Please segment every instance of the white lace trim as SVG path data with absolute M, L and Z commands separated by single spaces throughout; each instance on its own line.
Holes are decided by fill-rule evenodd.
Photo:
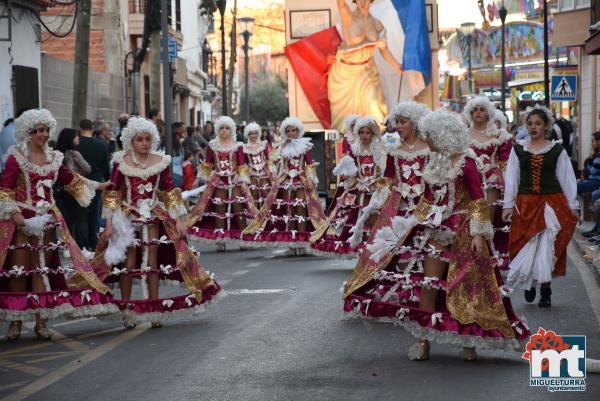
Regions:
M 301 156 L 308 152 L 313 146 L 313 145 L 309 137 L 303 137 L 297 138 L 289 142 L 281 142 L 282 144 L 279 150 L 280 155 L 285 158 L 292 158 Z
M 475 154 L 471 148 L 468 151 L 462 154 L 459 160 L 452 164 L 449 158 L 438 153 L 434 156 L 431 157 L 429 162 L 425 167 L 423 174 L 423 178 L 425 182 L 431 185 L 440 184 L 444 184 L 452 182 L 459 176 L 463 174 L 463 169 L 466 163 L 467 156 L 475 160 L 477 159 Z
M 245 154 L 253 155 L 257 155 L 265 151 L 266 147 L 266 142 L 262 141 L 260 141 L 260 142 L 252 144 L 248 143 L 243 145 L 243 150 Z
M 519 140 L 518 142 L 523 148 L 525 151 L 535 155 L 544 154 L 551 150 L 556 144 L 562 144 L 562 140 L 552 140 L 547 143 L 542 149 L 534 151 L 529 148 L 530 143 L 530 139 Z
M 407 160 L 413 160 L 419 157 L 428 156 L 432 151 L 427 147 L 423 149 L 417 150 L 413 152 L 410 152 L 403 150 L 399 147 L 390 150 L 388 153 L 391 156 L 397 156 Z
M 485 239 L 490 240 L 494 237 L 494 230 L 489 219 L 484 222 L 475 221 L 474 219 L 470 219 L 470 235 L 473 236 L 478 235 L 482 235 Z
M 5 309 L 0 309 L 0 321 L 9 321 L 18 320 L 27 322 L 36 320 L 36 315 L 39 314 L 44 319 L 54 319 L 65 316 L 71 319 L 75 318 L 90 317 L 95 317 L 117 313 L 120 311 L 115 304 L 104 304 L 88 305 L 76 307 L 69 303 L 66 303 L 55 308 L 42 308 L 28 309 L 24 311 L 17 311 Z
M 242 142 L 234 142 L 229 146 L 225 146 L 221 145 L 219 138 L 220 137 L 215 137 L 217 138 L 212 139 L 209 143 L 210 148 L 215 152 L 229 152 L 237 150 L 240 146 L 244 146 Z
M 39 166 L 29 161 L 27 156 L 29 153 L 27 146 L 27 142 L 12 146 L 7 153 L 14 156 L 20 168 L 25 172 L 31 172 L 42 176 L 46 176 L 52 172 L 57 172 L 63 161 L 64 156 L 61 152 L 53 150 L 45 150 L 46 158 L 48 163 L 43 166 Z
M 171 164 L 171 156 L 158 152 L 151 152 L 152 155 L 160 156 L 161 160 L 157 163 L 145 169 L 143 169 L 131 166 L 125 163 L 124 158 L 127 152 L 123 151 L 114 153 L 113 158 L 113 162 L 119 163 L 119 171 L 123 174 L 130 177 L 135 177 L 146 180 L 150 177 L 160 174 Z
M 491 146 L 499 146 L 503 144 L 510 139 L 509 134 L 504 130 L 499 130 L 497 136 L 490 140 L 485 142 L 481 142 L 471 138 L 471 147 L 477 149 L 484 150 Z

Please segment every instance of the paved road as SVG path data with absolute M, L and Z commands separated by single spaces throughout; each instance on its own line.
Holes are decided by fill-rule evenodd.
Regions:
M 406 354 L 414 339 L 403 330 L 389 325 L 340 322 L 341 302 L 339 287 L 352 271 L 353 263 L 310 257 L 287 257 L 279 251 L 229 251 L 223 255 L 208 248 L 203 254 L 203 264 L 215 273 L 230 295 L 195 322 L 184 322 L 153 330 L 145 326 L 126 332 L 117 320 L 100 321 L 93 319 L 52 324 L 56 340 L 46 343 L 36 341 L 30 328 L 17 343 L 0 342 L 0 400 L 88 401 L 121 400 L 196 400 L 200 401 L 277 400 L 534 400 L 600 399 L 600 375 L 588 375 L 586 394 L 549 393 L 544 389 L 528 387 L 529 368 L 519 354 L 481 351 L 479 362 L 464 363 L 455 347 L 434 345 L 429 362 L 410 362 Z M 524 303 L 520 294 L 514 297 L 515 310 L 526 317 L 533 331 L 539 326 L 566 334 L 587 334 L 588 356 L 600 358 L 600 333 L 597 315 L 591 307 L 587 286 L 599 307 L 599 286 L 579 260 L 571 260 L 567 277 L 553 284 L 553 309 L 545 310 Z M 164 291 L 178 291 L 173 287 L 164 287 Z M 0 329 L 3 334 L 8 326 L 2 323 Z

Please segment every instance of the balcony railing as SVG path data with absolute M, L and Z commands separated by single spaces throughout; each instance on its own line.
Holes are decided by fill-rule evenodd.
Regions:
M 145 0 L 129 0 L 129 13 L 132 14 L 144 14 L 145 8 Z

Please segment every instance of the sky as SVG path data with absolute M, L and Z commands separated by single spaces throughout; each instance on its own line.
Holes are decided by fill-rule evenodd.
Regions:
M 482 18 L 478 8 L 476 0 L 438 0 L 439 18 L 439 29 L 459 27 L 462 22 L 475 22 L 478 27 L 481 26 Z M 270 4 L 283 4 L 285 0 L 238 0 L 238 7 L 250 6 L 254 7 L 263 6 Z M 233 0 L 228 0 L 228 7 L 233 7 Z

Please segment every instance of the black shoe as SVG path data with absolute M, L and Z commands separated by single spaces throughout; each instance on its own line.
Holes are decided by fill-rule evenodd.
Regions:
M 532 287 L 528 290 L 525 290 L 524 292 L 525 300 L 529 303 L 533 302 L 535 300 L 536 294 L 536 287 Z
M 586 238 L 590 238 L 598 236 L 600 234 L 597 230 L 596 228 L 592 228 L 594 229 L 581 233 L 582 237 Z
M 541 287 L 540 292 L 540 299 L 538 303 L 538 307 L 545 307 L 543 308 L 551 307 L 551 296 L 552 292 L 550 287 Z

